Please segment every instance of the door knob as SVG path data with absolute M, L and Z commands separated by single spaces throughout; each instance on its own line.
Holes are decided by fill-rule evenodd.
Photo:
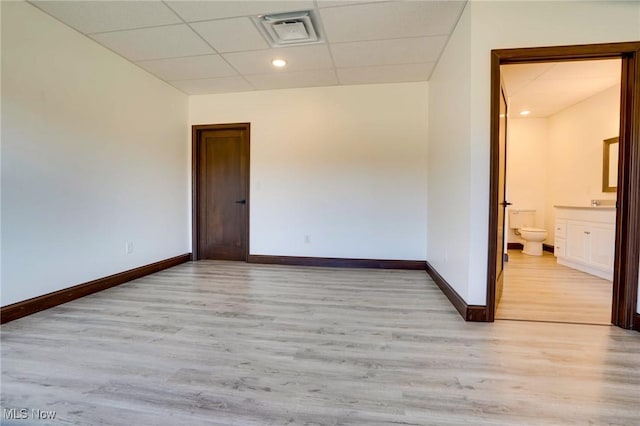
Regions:
M 505 200 L 504 202 L 500 203 L 502 205 L 506 207 L 507 206 L 509 206 L 513 204 L 514 203 L 509 202 Z
M 240 204 L 246 204 L 246 199 L 242 200 L 235 201 L 235 203 Z

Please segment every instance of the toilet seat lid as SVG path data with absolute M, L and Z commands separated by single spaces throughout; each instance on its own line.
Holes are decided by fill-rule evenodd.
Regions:
M 538 228 L 526 227 L 524 227 L 519 229 L 522 231 L 529 232 L 546 232 L 546 229 Z

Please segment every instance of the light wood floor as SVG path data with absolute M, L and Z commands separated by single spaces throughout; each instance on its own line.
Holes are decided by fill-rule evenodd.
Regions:
M 640 333 L 611 327 L 508 321 L 492 323 L 465 323 L 424 272 L 311 268 L 205 261 L 185 264 L 2 326 L 2 408 L 56 410 L 56 424 L 111 425 L 440 425 L 452 424 L 499 425 L 640 424 L 638 397 L 640 386 Z
M 503 319 L 566 322 L 609 325 L 611 321 L 612 289 L 612 282 L 594 276 L 556 263 L 555 257 L 550 253 L 544 252 L 543 256 L 531 256 L 522 254 L 520 250 L 509 250 L 509 260 L 506 264 L 504 274 L 503 296 L 496 312 L 496 319 Z

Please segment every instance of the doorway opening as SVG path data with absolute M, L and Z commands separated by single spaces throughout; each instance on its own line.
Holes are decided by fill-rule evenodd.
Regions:
M 621 61 L 618 144 L 617 185 L 615 200 L 610 208 L 615 216 L 613 229 L 613 261 L 610 323 L 625 328 L 633 328 L 638 316 L 636 312 L 640 245 L 640 152 L 640 42 L 607 44 L 517 49 L 492 50 L 491 156 L 488 277 L 486 321 L 493 321 L 502 300 L 505 275 L 505 251 L 507 247 L 508 221 L 507 206 L 511 204 L 507 197 L 506 147 L 509 124 L 508 115 L 501 109 L 506 109 L 506 99 L 501 90 L 504 77 L 501 67 L 512 64 L 534 64 L 543 67 L 552 62 L 572 62 L 610 59 Z M 577 246 L 573 243 L 571 256 L 567 256 L 566 239 L 574 239 L 581 231 L 583 256 L 598 258 L 604 257 L 598 249 L 607 245 L 600 240 L 607 234 L 601 229 L 593 226 L 586 217 L 573 218 L 562 213 L 554 217 L 554 241 L 553 250 L 575 261 Z M 600 196 L 595 202 L 607 201 L 611 203 L 612 196 Z M 590 202 L 581 202 L 582 207 L 590 207 Z M 589 245 L 591 240 L 599 240 L 599 244 Z M 574 303 L 570 300 L 568 308 L 572 308 Z M 522 207 L 521 210 L 535 210 Z M 569 205 L 564 206 L 560 207 L 578 207 Z
M 506 257 L 502 298 L 496 312 L 496 319 L 560 322 L 610 325 L 611 318 L 615 225 L 615 215 L 618 150 L 613 156 L 613 139 L 617 142 L 620 122 L 621 58 L 586 61 L 555 62 L 500 65 L 500 69 L 508 106 L 506 157 L 506 199 L 510 202 L 505 219 Z M 609 170 L 603 175 L 605 165 Z
M 192 200 L 193 204 L 192 217 L 192 246 L 193 260 L 207 259 L 247 261 L 249 252 L 249 191 L 250 123 L 245 123 L 213 125 L 194 125 L 192 129 Z

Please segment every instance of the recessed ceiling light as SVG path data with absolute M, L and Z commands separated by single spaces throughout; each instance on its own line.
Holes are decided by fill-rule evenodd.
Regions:
M 282 67 L 286 66 L 287 62 L 283 59 L 275 59 L 272 61 L 272 65 L 278 68 L 282 68 Z
M 525 116 L 529 115 L 532 112 L 528 110 L 524 110 L 520 112 L 520 115 Z

